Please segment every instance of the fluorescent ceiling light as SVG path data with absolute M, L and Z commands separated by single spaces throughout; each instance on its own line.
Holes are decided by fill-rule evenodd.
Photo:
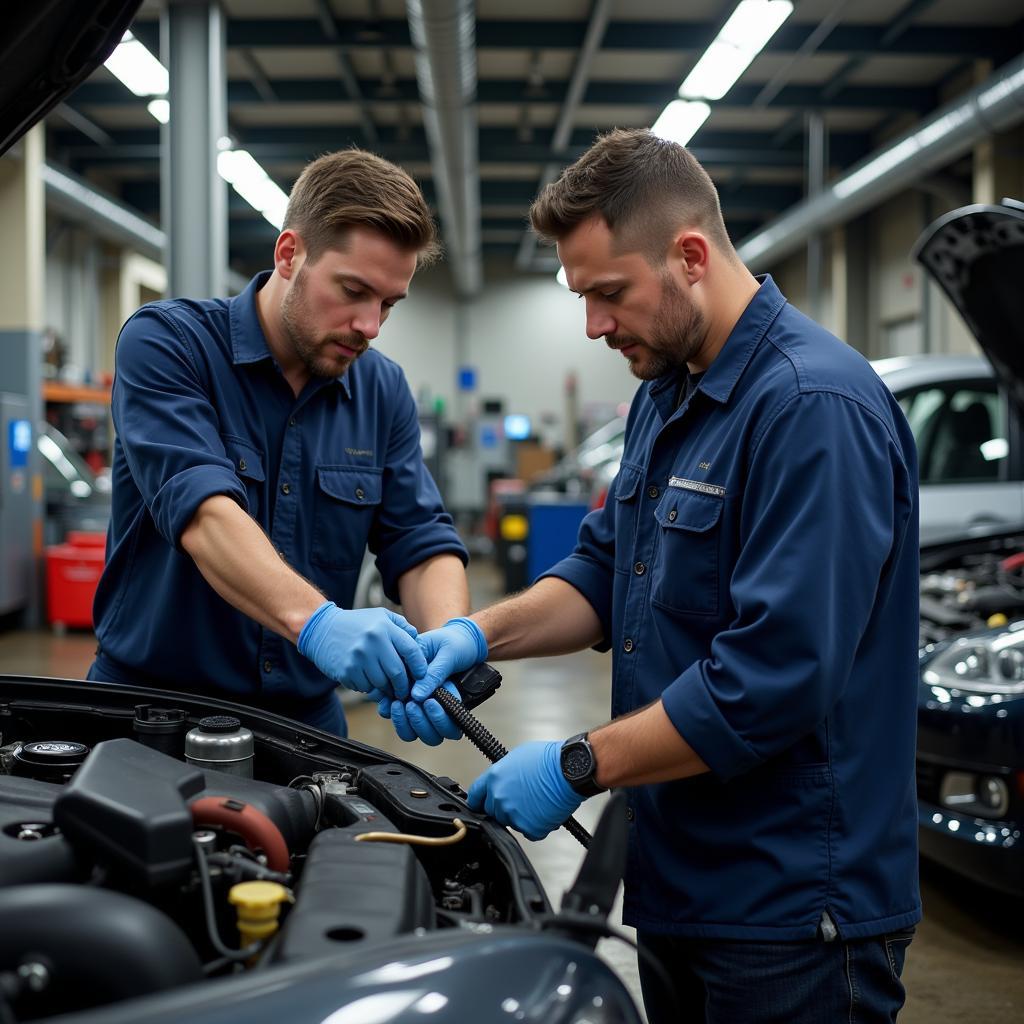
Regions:
M 169 87 L 168 72 L 160 63 L 131 32 L 126 32 L 120 43 L 105 63 L 105 67 L 136 95 L 144 98 L 153 97 L 147 105 L 148 112 L 162 124 L 168 124 L 170 116 L 170 104 L 166 97 Z M 261 213 L 275 228 L 280 229 L 284 219 L 288 198 L 247 151 L 230 149 L 230 140 L 224 140 L 218 158 L 218 171 L 240 196 Z
M 792 12 L 793 6 L 791 0 L 741 0 L 732 15 L 679 88 L 680 97 L 695 99 L 719 99 L 725 95 Z
M 569 288 L 567 277 L 564 267 L 560 267 L 556 275 L 556 281 L 564 287 Z
M 156 120 L 162 124 L 168 124 L 170 116 L 170 108 L 169 101 L 164 98 L 157 98 L 150 101 L 147 106 L 147 110 Z
M 219 152 L 217 164 L 219 173 L 243 199 L 260 212 L 279 231 L 283 222 L 288 200 L 286 195 L 246 150 L 227 149 Z
M 136 95 L 141 97 L 162 96 L 168 92 L 168 72 L 148 49 L 130 33 L 126 32 L 121 41 L 105 62 L 105 67 Z
M 652 127 L 652 132 L 661 138 L 685 146 L 710 115 L 711 109 L 707 102 L 675 100 L 666 107 Z

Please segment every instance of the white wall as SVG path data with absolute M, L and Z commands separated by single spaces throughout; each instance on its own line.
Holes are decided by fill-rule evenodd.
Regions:
M 579 409 L 584 416 L 596 406 L 610 409 L 631 399 L 639 382 L 629 374 L 625 358 L 608 350 L 603 341 L 593 342 L 586 338 L 583 303 L 549 275 L 523 276 L 489 266 L 484 292 L 465 307 L 461 321 L 464 326 L 463 358 L 477 373 L 476 398 L 498 397 L 504 399 L 506 411 L 524 413 L 532 418 L 536 430 L 556 444 L 564 442 L 566 376 L 576 374 Z M 461 362 L 457 338 L 461 319 L 444 266 L 415 277 L 408 299 L 401 303 L 384 327 L 377 344 L 380 350 L 402 365 L 415 395 L 427 388 L 431 397 L 442 396 L 450 410 L 457 411 L 466 400 L 456 392 L 457 370 Z

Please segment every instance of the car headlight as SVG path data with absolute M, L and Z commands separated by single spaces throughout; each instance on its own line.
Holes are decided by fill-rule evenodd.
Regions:
M 1024 693 L 1024 624 L 1015 624 L 1016 628 L 1004 632 L 959 638 L 928 662 L 922 673 L 922 680 L 932 686 L 969 692 L 986 693 Z

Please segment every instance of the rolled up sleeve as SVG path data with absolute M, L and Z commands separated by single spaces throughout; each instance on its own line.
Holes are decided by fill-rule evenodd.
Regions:
M 417 410 L 407 384 L 396 367 L 397 407 L 392 421 L 382 482 L 382 500 L 369 537 L 369 548 L 376 558 L 385 594 L 393 601 L 399 601 L 398 580 L 404 573 L 430 558 L 443 554 L 454 554 L 464 565 L 468 563 L 468 553 L 455 528 L 452 518 L 444 508 L 438 489 L 423 461 Z
M 663 691 L 663 705 L 678 731 L 717 776 L 727 780 L 780 753 L 822 722 L 840 697 L 872 615 L 884 569 L 901 548 L 914 507 L 912 489 L 916 485 L 887 426 L 874 412 L 850 397 L 830 392 L 811 392 L 788 399 L 755 441 L 741 518 L 742 547 L 729 584 L 736 615 L 731 625 L 713 639 L 710 656 L 690 666 Z
M 181 330 L 155 306 L 146 307 L 126 322 L 117 342 L 115 379 L 112 391 L 112 418 L 133 480 L 161 536 L 172 546 L 179 547 L 180 537 L 202 502 L 213 495 L 226 494 L 247 510 L 246 492 L 226 454 L 218 429 L 218 421 L 187 340 Z

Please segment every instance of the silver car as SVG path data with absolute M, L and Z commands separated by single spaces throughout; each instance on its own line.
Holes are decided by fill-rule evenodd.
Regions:
M 1016 409 L 998 383 L 988 360 L 977 356 L 916 355 L 874 361 L 873 366 L 896 397 L 910 423 L 918 448 L 920 491 L 921 543 L 927 543 L 959 537 L 969 537 L 1024 524 L 1024 482 L 1021 471 L 1020 436 Z

